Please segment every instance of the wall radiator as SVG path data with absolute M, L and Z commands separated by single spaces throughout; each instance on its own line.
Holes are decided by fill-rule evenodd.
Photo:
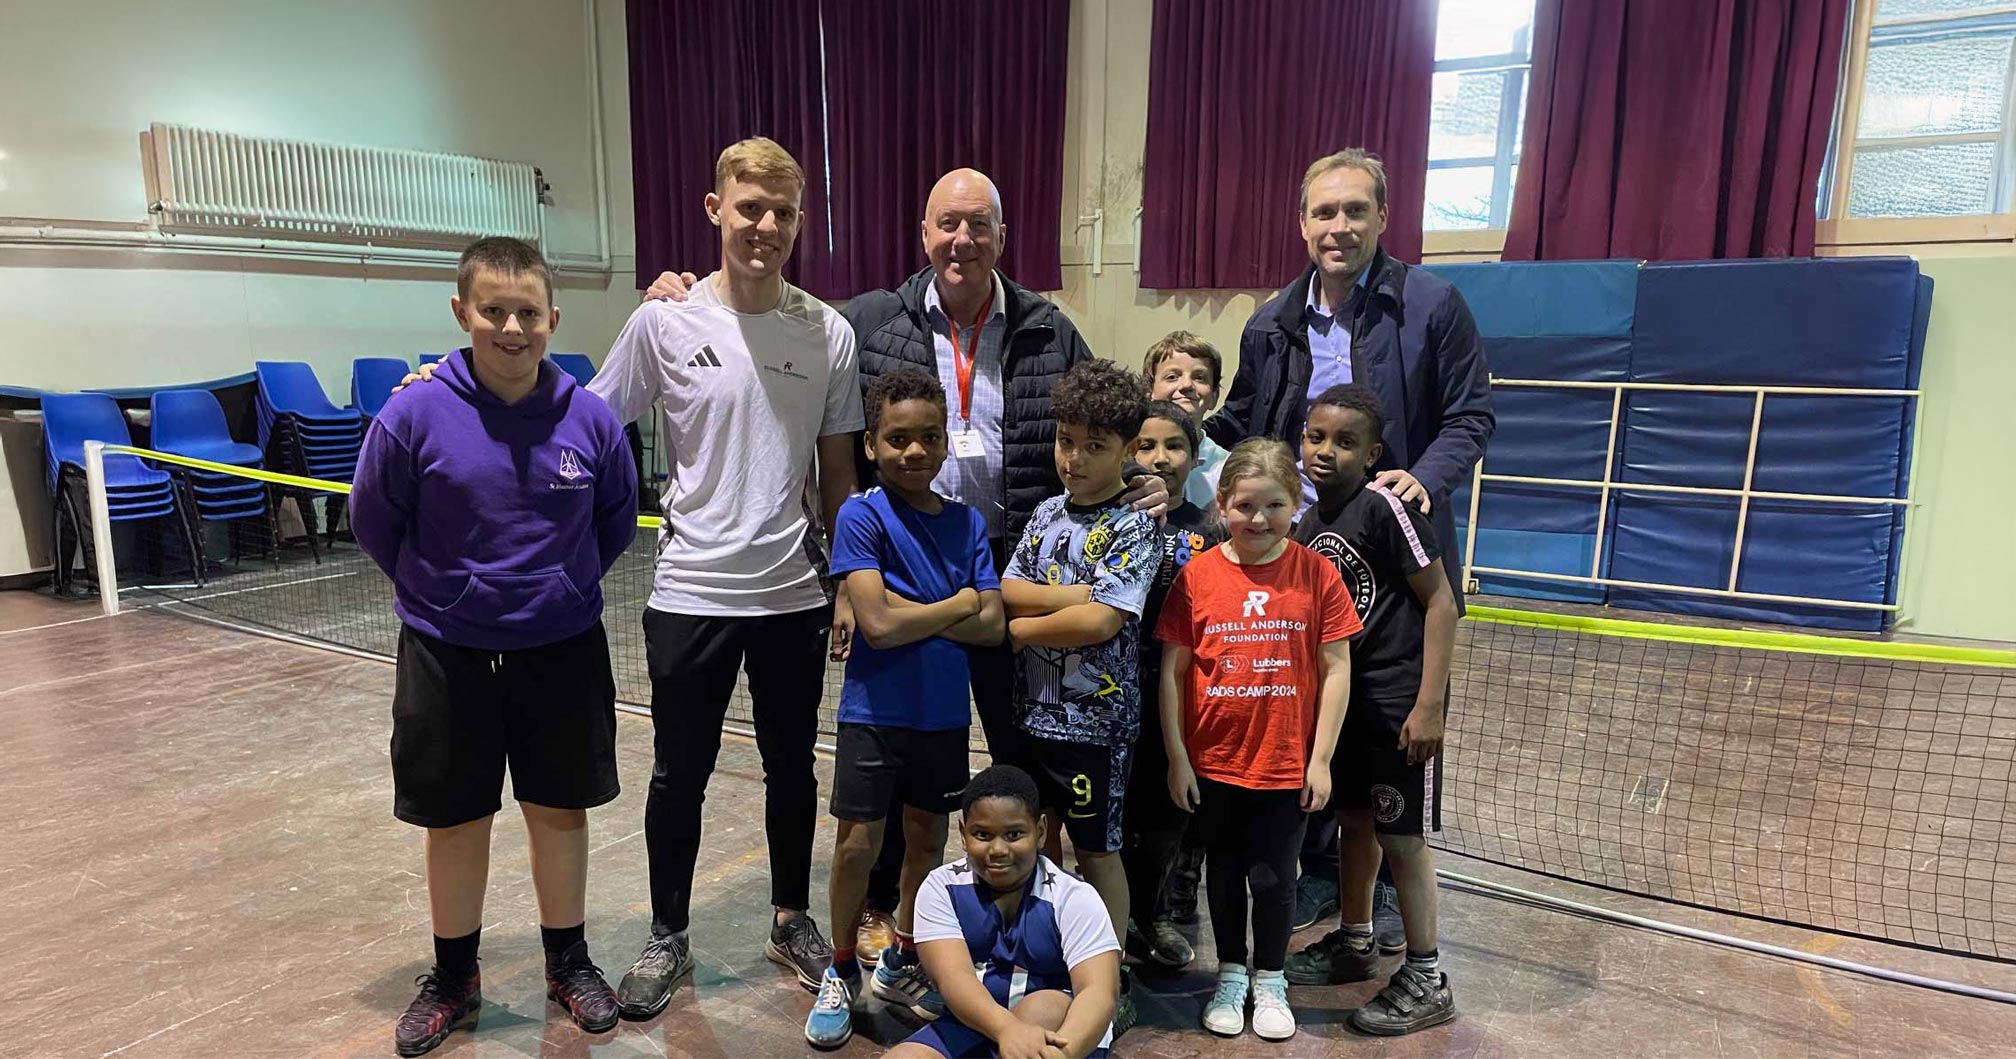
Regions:
M 142 137 L 150 211 L 164 229 L 191 229 L 301 241 L 386 241 L 458 248 L 477 236 L 504 235 L 542 243 L 544 179 L 536 166 L 461 155 L 260 138 L 175 125 L 153 124 Z

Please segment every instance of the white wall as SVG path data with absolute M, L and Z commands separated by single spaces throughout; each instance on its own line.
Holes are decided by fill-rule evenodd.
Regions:
M 138 135 L 152 122 L 184 124 L 255 135 L 472 154 L 537 164 L 554 187 L 546 221 L 548 255 L 565 266 L 559 347 L 601 355 L 635 299 L 627 279 L 633 257 L 623 0 L 348 0 L 340 4 L 272 4 L 241 0 L 186 0 L 170 5 L 130 0 L 10 4 L 0 35 L 0 98 L 10 101 L 0 135 L 0 225 L 133 226 L 147 219 Z M 55 389 L 128 386 L 209 379 L 244 372 L 255 358 L 311 359 L 333 393 L 346 393 L 348 358 L 365 353 L 407 354 L 453 347 L 458 333 L 446 308 L 450 271 L 146 250 L 51 249 L 11 239 L 0 251 L 0 383 Z M 607 214 L 617 283 L 589 264 L 602 254 L 590 86 L 589 6 L 599 23 Z
M 245 373 L 255 359 L 299 359 L 313 362 L 331 396 L 347 402 L 350 358 L 368 354 L 416 355 L 461 344 L 449 308 L 452 268 L 138 247 L 51 246 L 28 233 L 48 228 L 132 234 L 148 220 L 139 135 L 152 123 L 181 124 L 259 136 L 461 153 L 536 164 L 553 187 L 546 217 L 547 254 L 563 267 L 558 296 L 563 318 L 554 347 L 602 357 L 635 302 L 624 0 L 348 0 L 328 4 L 264 3 L 253 0 L 6 2 L 0 17 L 0 319 L 0 384 L 63 391 L 198 382 Z M 40 455 L 15 451 L 38 442 L 34 432 L 0 431 L 0 467 L 29 468 L 0 491 L 0 578 L 47 565 L 35 534 L 14 532 L 41 523 Z M 600 99 L 607 233 L 596 204 L 595 100 Z M 599 60 L 599 93 L 591 98 L 591 71 Z

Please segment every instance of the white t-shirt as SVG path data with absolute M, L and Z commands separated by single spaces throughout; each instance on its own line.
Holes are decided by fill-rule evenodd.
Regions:
M 915 940 L 920 943 L 963 939 L 976 975 L 998 1004 L 1011 1007 L 1027 994 L 1048 989 L 1071 992 L 1070 970 L 1090 958 L 1120 949 L 1106 906 L 1093 886 L 1059 870 L 1047 857 L 1039 857 L 1014 923 L 1004 923 L 994 906 L 992 892 L 977 882 L 965 857 L 933 870 L 920 885 L 915 901 Z M 1110 1027 L 1101 1045 L 1110 1045 Z
M 607 401 L 622 422 L 631 422 L 657 403 L 662 407 L 660 438 L 670 468 L 649 607 L 670 613 L 746 616 L 800 612 L 824 605 L 825 548 L 817 527 L 816 444 L 818 437 L 856 432 L 864 427 L 854 334 L 840 313 L 788 283 L 777 309 L 761 314 L 742 314 L 722 305 L 712 274 L 693 289 L 687 302 L 648 301 L 635 310 L 588 389 Z

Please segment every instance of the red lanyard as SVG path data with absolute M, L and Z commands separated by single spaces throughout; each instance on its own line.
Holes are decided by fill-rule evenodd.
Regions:
M 963 357 L 960 345 L 959 325 L 948 316 L 948 327 L 955 364 L 955 373 L 960 396 L 962 421 L 970 421 L 972 383 L 977 357 L 981 331 L 991 314 L 994 295 L 991 289 L 986 301 L 980 310 L 973 325 L 971 344 L 971 357 Z

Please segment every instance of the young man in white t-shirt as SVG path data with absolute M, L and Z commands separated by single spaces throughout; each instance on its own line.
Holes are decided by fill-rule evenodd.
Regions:
M 864 425 L 852 330 L 840 314 L 781 278 L 800 229 L 804 173 L 783 147 L 758 137 L 723 151 L 706 209 L 721 232 L 722 264 L 682 303 L 647 301 L 635 311 L 590 386 L 626 423 L 660 405 L 660 436 L 670 469 L 651 597 L 644 617 L 656 750 L 645 819 L 653 913 L 652 937 L 618 989 L 624 1016 L 646 1019 L 660 1012 L 693 963 L 686 933 L 705 791 L 718 754 L 722 725 L 738 671 L 746 668 L 766 786 L 765 821 L 775 917 L 765 953 L 815 990 L 832 957 L 830 946 L 806 911 L 817 806 L 814 749 L 833 605 L 826 588 L 826 528 L 855 485 L 852 440 Z

